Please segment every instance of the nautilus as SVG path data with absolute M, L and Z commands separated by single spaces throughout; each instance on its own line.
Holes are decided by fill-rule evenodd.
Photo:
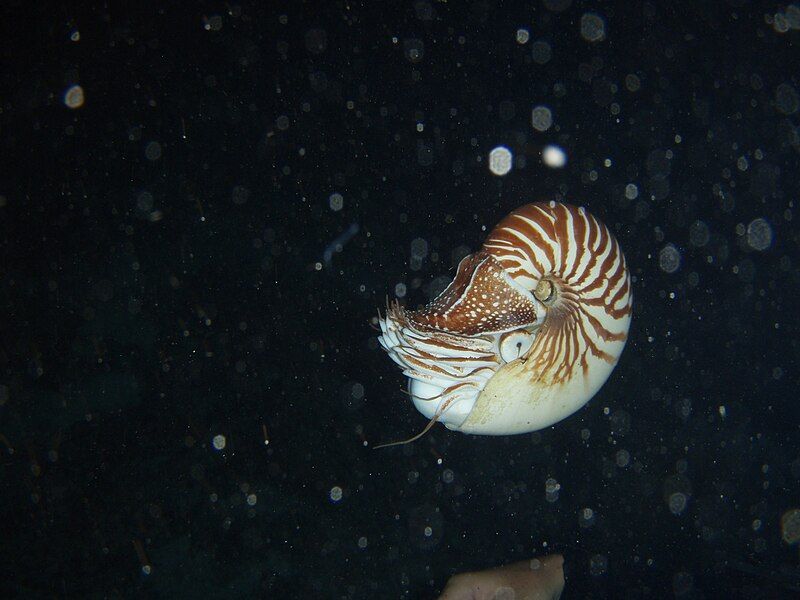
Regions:
M 428 305 L 418 310 L 406 310 L 396 301 L 388 306 L 384 315 L 379 315 L 380 344 L 409 379 L 409 393 L 418 411 L 430 420 L 424 431 L 439 421 L 449 429 L 471 434 L 498 435 L 520 434 L 546 428 L 564 419 L 585 405 L 607 380 L 618 361 L 627 340 L 632 311 L 631 278 L 620 245 L 608 228 L 584 208 L 557 202 L 539 202 L 519 207 L 498 223 L 478 251 L 462 259 L 451 284 Z

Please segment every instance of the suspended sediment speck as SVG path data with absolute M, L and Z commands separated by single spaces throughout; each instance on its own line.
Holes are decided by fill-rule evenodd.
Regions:
M 767 220 L 763 218 L 757 218 L 750 222 L 747 228 L 747 243 L 750 248 L 759 251 L 767 250 L 771 246 L 773 238 L 772 228 Z
M 552 168 L 560 168 L 564 167 L 567 161 L 567 156 L 564 150 L 558 146 L 554 145 L 548 145 L 543 148 L 542 153 L 542 159 L 545 165 Z
M 510 150 L 504 146 L 498 146 L 491 151 L 489 155 L 489 168 L 492 173 L 499 176 L 503 176 L 509 173 L 513 164 L 513 156 Z
M 336 503 L 340 501 L 343 496 L 343 492 L 342 488 L 338 486 L 335 486 L 330 489 L 329 496 L 332 502 Z
M 71 109 L 76 109 L 82 107 L 85 101 L 85 96 L 83 88 L 79 85 L 74 85 L 68 88 L 64 94 L 64 104 Z
M 540 105 L 533 108 L 531 120 L 533 128 L 537 131 L 542 132 L 547 131 L 552 125 L 552 112 L 547 106 Z
M 674 245 L 670 243 L 663 247 L 659 253 L 659 266 L 661 270 L 667 273 L 674 273 L 680 268 L 681 258 L 679 251 Z

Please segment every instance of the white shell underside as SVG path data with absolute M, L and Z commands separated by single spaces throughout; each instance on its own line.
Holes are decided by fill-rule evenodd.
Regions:
M 465 433 L 487 435 L 509 435 L 535 431 L 551 426 L 579 410 L 599 390 L 616 364 L 588 357 L 590 363 L 587 371 L 560 383 L 553 383 L 546 375 L 533 371 L 523 352 L 521 358 L 503 351 L 500 333 L 469 337 L 437 333 L 435 338 L 444 337 L 448 345 L 444 347 L 434 342 L 431 333 L 420 331 L 391 314 L 380 320 L 382 334 L 379 338 L 381 345 L 409 378 L 409 392 L 416 409 L 428 419 L 436 418 L 449 429 Z M 535 332 L 519 331 L 506 336 L 506 345 L 519 339 L 535 338 Z M 619 348 L 614 348 L 618 357 L 625 342 L 619 342 Z M 511 361 L 504 360 L 504 353 Z
M 465 433 L 488 435 L 507 435 L 525 433 L 549 427 L 573 414 L 585 405 L 597 393 L 615 366 L 605 361 L 593 361 L 586 375 L 577 375 L 561 383 L 555 383 L 532 372 L 530 363 L 518 359 L 500 367 L 481 392 L 467 418 L 456 429 Z

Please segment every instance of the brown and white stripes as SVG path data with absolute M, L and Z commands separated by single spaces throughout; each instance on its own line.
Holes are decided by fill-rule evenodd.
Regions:
M 622 342 L 626 339 L 632 304 L 629 274 L 624 256 L 616 239 L 609 229 L 583 208 L 561 203 L 551 202 L 528 204 L 512 212 L 497 225 L 484 243 L 483 250 L 493 256 L 513 280 L 525 289 L 533 290 L 542 279 L 552 280 L 557 296 L 548 307 L 548 314 L 530 352 L 536 362 L 532 371 L 539 380 L 555 383 L 570 378 L 577 366 L 586 374 L 589 367 L 587 359 L 588 353 L 613 364 L 618 357 L 604 350 L 605 342 Z

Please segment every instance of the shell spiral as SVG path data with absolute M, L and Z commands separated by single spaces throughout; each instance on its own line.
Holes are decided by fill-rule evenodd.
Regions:
M 512 212 L 494 228 L 479 251 L 462 259 L 453 282 L 429 305 L 418 311 L 407 311 L 395 303 L 380 320 L 382 332 L 379 341 L 410 379 L 409 391 L 417 408 L 429 419 L 443 421 L 448 428 L 469 433 L 498 435 L 528 432 L 550 426 L 578 410 L 600 389 L 616 365 L 626 342 L 632 311 L 630 278 L 624 255 L 612 233 L 584 208 L 554 202 L 528 204 Z

